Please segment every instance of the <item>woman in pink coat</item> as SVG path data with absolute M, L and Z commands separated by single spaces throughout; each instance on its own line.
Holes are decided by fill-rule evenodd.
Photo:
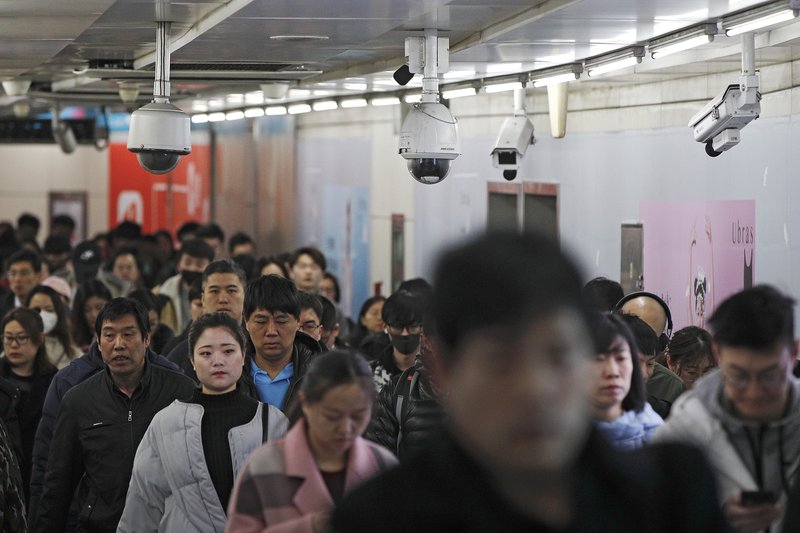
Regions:
M 331 511 L 345 493 L 384 470 L 396 465 L 395 457 L 383 447 L 367 441 L 361 437 L 370 420 L 375 393 L 369 364 L 359 355 L 338 351 L 318 356 L 301 382 L 300 399 L 303 416 L 287 434 L 285 439 L 264 445 L 251 455 L 237 479 L 228 509 L 227 532 L 320 532 L 325 530 Z

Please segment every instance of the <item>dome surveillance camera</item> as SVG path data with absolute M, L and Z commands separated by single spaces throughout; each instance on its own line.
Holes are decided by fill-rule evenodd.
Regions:
M 136 153 L 140 165 L 147 171 L 154 174 L 163 174 L 169 172 L 177 166 L 180 156 L 191 153 L 191 144 L 190 121 L 189 117 L 177 107 L 167 102 L 153 102 L 140 108 L 132 114 L 127 146 L 129 151 Z
M 413 105 L 402 125 L 399 140 L 399 153 L 407 162 L 408 169 L 413 178 L 422 184 L 433 184 L 441 182 L 449 173 L 452 160 L 460 156 L 460 143 L 456 121 L 447 107 L 440 103 L 424 102 Z

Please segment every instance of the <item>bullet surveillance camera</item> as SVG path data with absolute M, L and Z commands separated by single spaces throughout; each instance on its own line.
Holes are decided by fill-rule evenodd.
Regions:
M 51 111 L 52 115 L 51 120 L 51 126 L 53 138 L 59 146 L 63 153 L 70 154 L 76 150 L 77 142 L 75 135 L 71 127 L 60 119 L 58 108 L 56 108 Z
M 154 174 L 163 174 L 172 170 L 177 166 L 180 156 L 189 154 L 191 150 L 190 118 L 177 107 L 167 102 L 153 102 L 138 109 L 132 114 L 131 119 L 127 147 L 129 151 L 136 153 L 140 165 L 147 171 Z
M 457 122 L 447 107 L 437 102 L 424 102 L 416 104 L 412 107 L 402 125 L 399 138 L 399 153 L 407 162 L 408 169 L 413 178 L 422 184 L 433 184 L 441 182 L 449 173 L 452 160 L 460 156 L 460 142 L 458 134 Z
M 706 145 L 706 153 L 712 157 L 716 157 L 739 143 L 740 139 L 740 130 L 753 120 L 758 118 L 760 113 L 760 94 L 755 86 L 747 87 L 731 84 L 723 92 L 712 100 L 691 119 L 688 126 L 692 128 L 695 140 Z
M 532 122 L 525 115 L 515 115 L 504 120 L 493 150 L 491 154 L 494 168 L 503 169 L 503 176 L 506 180 L 511 181 L 516 178 L 519 161 L 524 155 L 529 145 L 535 142 L 533 135 L 534 129 Z

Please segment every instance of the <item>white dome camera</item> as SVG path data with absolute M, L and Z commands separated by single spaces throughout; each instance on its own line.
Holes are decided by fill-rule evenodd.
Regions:
M 460 142 L 458 134 L 457 122 L 447 107 L 440 103 L 424 102 L 413 105 L 402 125 L 399 138 L 399 154 L 406 160 L 409 172 L 418 182 L 425 184 L 433 184 L 441 182 L 449 173 L 451 162 L 460 155 Z
M 177 107 L 167 102 L 159 102 L 155 101 L 142 107 L 132 113 L 127 147 L 129 151 L 136 153 L 140 165 L 147 171 L 154 174 L 164 174 L 174 169 L 177 165 L 181 156 L 189 154 L 191 150 L 190 117 Z

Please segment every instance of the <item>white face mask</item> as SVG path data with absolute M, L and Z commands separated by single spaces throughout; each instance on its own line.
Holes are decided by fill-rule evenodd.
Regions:
M 52 332 L 55 328 L 57 324 L 58 318 L 57 313 L 43 310 L 40 311 L 40 316 L 43 322 L 44 328 L 44 334 L 46 335 Z

